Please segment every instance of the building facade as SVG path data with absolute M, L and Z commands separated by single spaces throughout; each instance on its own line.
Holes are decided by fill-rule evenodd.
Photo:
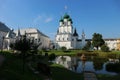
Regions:
M 71 17 L 67 14 L 65 14 L 59 21 L 59 25 L 56 36 L 55 37 L 55 45 L 56 49 L 60 49 L 62 47 L 66 47 L 68 49 L 81 49 L 86 45 L 87 41 L 91 41 L 92 43 L 92 39 L 87 39 L 85 38 L 85 34 L 83 30 L 82 33 L 81 38 L 79 38 L 79 36 L 77 32 L 76 28 L 74 28 L 72 22 L 73 24 Z M 104 39 L 105 43 L 109 48 L 111 50 L 120 50 L 120 39 L 117 39 L 113 38 L 113 39 L 107 38 L 109 39 Z
M 35 40 L 34 41 L 36 44 L 41 43 L 41 46 L 40 44 L 39 49 L 43 48 L 47 49 L 45 48 L 49 48 L 50 41 L 49 37 L 44 34 L 37 29 L 33 28 L 28 28 L 24 29 L 19 29 L 15 31 L 11 30 L 8 32 L 6 36 L 5 36 L 3 49 L 10 50 L 10 43 L 14 43 L 17 39 L 22 38 L 20 37 L 26 34 L 27 38 L 31 40 Z
M 120 39 L 117 39 L 117 48 L 115 49 L 120 50 Z
M 1 51 L 3 48 L 3 44 L 5 36 L 6 36 L 10 29 L 4 24 L 5 23 L 0 22 L 0 47 Z
M 55 36 L 56 49 L 58 49 L 62 47 L 66 47 L 68 49 L 79 49 L 85 46 L 85 44 L 86 44 L 84 31 L 83 30 L 82 37 L 83 38 L 79 39 L 79 36 L 77 32 L 76 28 L 73 27 L 73 23 L 71 17 L 67 14 L 66 14 L 60 19 L 59 23 L 59 27 L 57 31 L 56 38 Z

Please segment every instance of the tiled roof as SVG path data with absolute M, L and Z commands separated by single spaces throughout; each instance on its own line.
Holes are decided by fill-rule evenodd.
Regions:
M 10 30 L 4 23 L 0 22 L 0 31 L 7 32 L 11 31 Z
M 39 33 L 44 36 L 47 37 L 49 36 L 47 36 L 38 30 L 39 29 L 33 28 L 26 28 L 24 29 L 18 29 L 20 30 L 20 34 L 23 35 L 26 33 L 28 34 L 32 34 Z M 16 35 L 18 35 L 18 30 L 15 31 Z

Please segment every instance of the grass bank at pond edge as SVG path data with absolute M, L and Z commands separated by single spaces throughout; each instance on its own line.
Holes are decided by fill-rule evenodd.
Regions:
M 53 80 L 85 80 L 83 78 L 83 74 L 77 73 L 76 73 L 65 68 L 64 67 L 57 64 L 53 64 L 51 65 L 52 71 L 52 76 Z

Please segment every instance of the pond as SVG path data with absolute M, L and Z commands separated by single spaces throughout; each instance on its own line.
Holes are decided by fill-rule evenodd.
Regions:
M 115 68 L 119 68 L 119 66 L 117 67 L 111 67 L 113 68 L 109 67 L 108 63 L 109 65 L 110 63 L 110 66 L 115 64 L 117 64 L 115 63 L 120 64 L 119 61 L 119 59 L 106 58 L 95 56 L 88 56 L 87 55 L 86 60 L 81 60 L 81 57 L 77 56 L 72 57 L 68 56 L 58 56 L 55 61 L 56 63 L 62 65 L 68 69 L 70 70 L 78 73 L 82 73 L 84 71 L 91 71 L 96 73 L 97 74 L 103 74 L 118 75 L 116 74 L 120 73 L 118 70 L 114 71 L 113 69 Z

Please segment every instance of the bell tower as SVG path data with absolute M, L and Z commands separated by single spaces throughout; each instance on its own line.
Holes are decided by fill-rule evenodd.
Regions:
M 67 49 L 71 48 L 71 43 L 73 32 L 73 26 L 72 25 L 73 23 L 71 18 L 66 12 L 63 17 L 60 18 L 59 22 L 59 26 L 56 37 L 56 41 L 59 46 L 59 47 L 63 47 L 63 46 L 67 48 Z

